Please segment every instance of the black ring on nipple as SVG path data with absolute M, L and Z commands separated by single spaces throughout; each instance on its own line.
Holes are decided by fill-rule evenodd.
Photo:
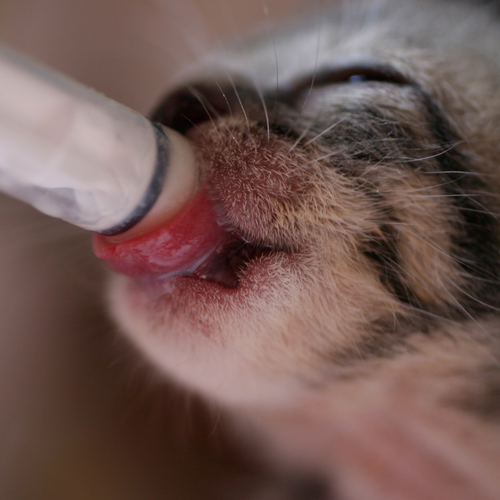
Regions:
M 161 125 L 151 122 L 156 134 L 157 152 L 156 164 L 152 178 L 148 188 L 143 198 L 134 210 L 125 220 L 109 229 L 97 232 L 105 236 L 112 236 L 120 234 L 130 229 L 143 219 L 153 206 L 157 200 L 163 188 L 169 163 L 170 155 L 170 142 Z

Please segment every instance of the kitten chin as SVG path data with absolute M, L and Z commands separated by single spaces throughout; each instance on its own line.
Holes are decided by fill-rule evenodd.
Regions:
M 167 95 L 154 114 L 154 119 L 186 135 L 202 158 L 202 182 L 214 206 L 218 223 L 231 237 L 195 271 L 147 280 L 113 277 L 110 287 L 110 307 L 127 335 L 161 371 L 259 427 L 281 461 L 320 476 L 350 498 L 494 498 L 500 488 L 493 470 L 500 462 L 498 435 L 500 380 L 497 322 L 500 293 L 498 198 L 499 89 L 499 29 L 493 6 L 456 1 L 349 2 L 327 11 L 322 18 L 301 20 L 269 38 L 255 36 L 246 45 L 219 53 L 215 70 L 194 76 Z M 462 477 L 462 491 L 454 478 Z

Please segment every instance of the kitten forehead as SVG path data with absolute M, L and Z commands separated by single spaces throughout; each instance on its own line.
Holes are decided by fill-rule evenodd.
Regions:
M 472 2 L 448 0 L 435 1 L 421 0 L 360 0 L 351 2 L 344 1 L 338 6 L 318 7 L 306 21 L 302 19 L 297 24 L 293 20 L 282 30 L 267 29 L 230 47 L 210 60 L 211 73 L 224 75 L 227 71 L 244 75 L 263 90 L 287 86 L 302 75 L 308 75 L 322 68 L 348 63 L 351 57 L 354 65 L 361 59 L 385 60 L 390 58 L 392 62 L 408 60 L 408 56 L 424 58 L 445 52 L 450 60 L 461 58 L 465 49 L 468 53 L 485 56 L 496 66 L 500 65 L 498 54 L 498 29 L 496 16 L 492 16 L 493 5 L 483 2 L 478 5 Z M 464 48 L 464 39 L 468 40 Z

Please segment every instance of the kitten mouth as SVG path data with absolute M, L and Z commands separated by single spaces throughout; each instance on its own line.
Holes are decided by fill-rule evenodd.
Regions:
M 265 256 L 284 250 L 265 245 L 248 242 L 243 235 L 229 225 L 220 214 L 221 208 L 213 201 L 206 188 L 202 188 L 185 209 L 167 224 L 148 233 L 123 241 L 116 242 L 111 238 L 94 234 L 93 247 L 96 256 L 106 261 L 109 266 L 119 273 L 134 278 L 137 282 L 148 285 L 178 277 L 186 277 L 213 282 L 227 288 L 237 288 L 251 263 Z
M 261 258 L 274 253 L 280 251 L 269 246 L 261 246 L 246 242 L 237 235 L 237 233 L 233 233 L 232 237 L 234 239 L 200 265 L 190 276 L 200 279 L 211 281 L 219 284 L 228 288 L 237 288 L 246 270 L 251 263 Z

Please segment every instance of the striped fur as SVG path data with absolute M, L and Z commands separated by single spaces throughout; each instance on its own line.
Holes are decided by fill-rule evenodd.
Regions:
M 240 283 L 234 292 L 218 288 L 207 300 L 201 283 L 174 278 L 155 299 L 127 278 L 113 278 L 110 297 L 113 311 L 126 332 L 162 371 L 233 411 L 254 415 L 276 438 L 278 450 L 283 443 L 276 426 L 294 436 L 294 446 L 283 446 L 289 456 L 305 457 L 328 477 L 335 460 L 308 439 L 323 426 L 325 407 L 333 422 L 344 422 L 341 409 L 352 406 L 349 397 L 365 408 L 378 390 L 383 401 L 398 408 L 408 392 L 416 396 L 408 405 L 418 415 L 452 413 L 450 435 L 473 421 L 481 438 L 500 444 L 500 322 L 500 217 L 500 32 L 493 2 L 387 0 L 367 2 L 345 2 L 315 18 L 291 24 L 278 33 L 257 36 L 245 45 L 219 53 L 197 73 L 191 71 L 156 111 L 154 118 L 187 134 L 203 155 L 204 177 L 226 221 L 250 246 L 267 250 L 238 269 Z M 312 427 L 289 423 L 296 418 L 310 419 Z M 443 478 L 428 475 L 431 486 Z

